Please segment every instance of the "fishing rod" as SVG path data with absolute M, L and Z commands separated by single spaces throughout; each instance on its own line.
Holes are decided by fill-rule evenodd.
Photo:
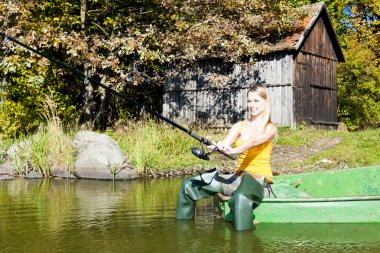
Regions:
M 103 84 L 90 76 L 88 76 L 82 72 L 75 68 L 70 66 L 67 64 L 57 60 L 56 59 L 33 48 L 4 33 L 5 32 L 0 32 L 0 34 L 3 38 L 2 44 L 5 45 L 8 40 L 13 42 L 41 56 L 45 58 L 63 68 L 69 70 L 75 74 L 83 78 L 88 80 L 97 85 L 105 89 L 113 94 L 122 98 L 134 104 L 139 107 L 141 107 L 146 111 L 160 119 L 177 128 L 186 133 L 192 137 L 200 142 L 201 149 L 193 147 L 191 151 L 195 156 L 201 159 L 209 160 L 209 155 L 213 153 L 213 151 L 209 152 L 206 152 L 202 144 L 209 145 L 215 145 L 212 142 L 204 138 L 195 132 L 185 128 L 182 126 L 158 113 L 157 113 L 134 100 L 115 90 Z M 215 150 L 227 157 L 234 160 L 235 158 L 234 156 L 227 154 L 220 150 Z

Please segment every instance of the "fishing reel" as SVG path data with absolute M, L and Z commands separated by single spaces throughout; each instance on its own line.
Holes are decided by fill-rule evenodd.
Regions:
M 209 155 L 210 155 L 214 152 L 206 152 L 205 150 L 202 142 L 200 142 L 201 146 L 201 149 L 199 149 L 195 147 L 191 148 L 191 150 L 192 154 L 201 159 L 206 160 L 210 160 Z

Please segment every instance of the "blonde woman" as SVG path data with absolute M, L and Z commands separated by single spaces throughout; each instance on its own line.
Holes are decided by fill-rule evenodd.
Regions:
M 184 180 L 181 187 L 177 204 L 176 219 L 191 219 L 194 217 L 195 205 L 195 201 L 207 197 L 211 196 L 219 192 L 228 196 L 232 196 L 229 202 L 234 218 L 235 228 L 239 230 L 250 229 L 253 227 L 252 211 L 260 204 L 264 196 L 264 190 L 266 185 L 272 182 L 273 177 L 270 163 L 270 159 L 273 143 L 277 135 L 277 129 L 275 125 L 270 122 L 270 103 L 267 89 L 261 85 L 256 85 L 247 92 L 248 119 L 234 124 L 225 138 L 216 144 L 208 147 L 209 149 L 222 151 L 227 154 L 237 155 L 237 165 L 234 174 L 230 175 L 222 175 L 217 173 L 215 169 L 200 174 L 189 179 Z M 235 147 L 231 146 L 235 143 Z

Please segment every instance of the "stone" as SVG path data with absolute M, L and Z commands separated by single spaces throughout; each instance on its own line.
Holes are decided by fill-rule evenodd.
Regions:
M 28 179 L 39 179 L 44 178 L 44 175 L 39 171 L 30 171 L 30 172 L 23 176 L 23 178 Z
M 0 180 L 10 180 L 14 179 L 14 177 L 9 175 L 0 175 Z
M 115 173 L 115 180 L 128 180 L 137 178 L 139 173 L 129 164 L 127 156 L 122 151 L 117 143 L 113 139 L 106 135 L 90 131 L 84 131 L 84 130 L 77 133 L 73 141 L 73 145 L 77 152 L 77 158 L 75 164 L 75 168 L 74 175 L 79 178 L 108 180 L 112 180 Z
M 76 179 L 77 177 L 69 172 L 67 171 L 56 169 L 52 169 L 52 173 L 51 171 L 52 176 L 59 178 Z

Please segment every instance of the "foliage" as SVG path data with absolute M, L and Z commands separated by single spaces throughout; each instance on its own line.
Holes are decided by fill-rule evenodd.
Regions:
M 347 126 L 348 130 L 354 130 L 372 127 L 377 127 L 380 123 L 380 70 L 376 63 L 378 59 L 373 51 L 367 47 L 357 42 L 357 40 L 351 40 L 347 42 L 347 48 L 345 51 L 346 63 L 344 63 L 339 66 L 338 77 L 338 92 L 339 104 L 338 115 L 340 118 Z
M 340 39 L 345 50 L 346 63 L 340 64 L 338 71 L 338 100 L 339 108 L 338 115 L 343 122 L 345 122 L 349 130 L 363 129 L 370 127 L 377 127 L 380 123 L 380 50 L 380 23 L 379 19 L 380 11 L 380 5 L 377 1 L 365 0 L 355 1 L 347 0 L 342 11 L 341 16 L 339 21 L 341 25 L 340 34 Z
M 45 94 L 50 94 L 59 106 L 58 115 L 64 120 L 71 121 L 77 117 L 76 99 L 79 97 L 78 90 L 75 86 L 67 85 L 64 80 L 65 75 L 59 76 L 60 71 L 53 66 L 46 65 L 46 59 L 41 59 L 23 50 L 12 45 L 10 49 L 3 51 L 4 55 L 0 64 L 0 71 L 3 77 L 0 88 L 0 119 L 3 124 L 0 125 L 0 135 L 7 137 L 16 137 L 21 134 L 35 131 L 42 121 L 42 118 L 38 116 L 43 112 L 43 101 L 45 98 Z
M 224 58 L 225 60 L 238 61 L 244 56 L 251 55 L 264 50 L 268 43 L 273 43 L 293 32 L 298 28 L 293 22 L 303 14 L 299 11 L 297 11 L 282 1 L 250 1 L 221 0 L 217 1 L 205 1 L 183 2 L 176 7 L 181 11 L 175 16 L 174 30 L 164 33 L 165 38 L 163 42 L 164 47 L 162 52 L 169 53 L 168 57 L 190 60 L 209 58 Z
M 54 0 L 46 1 L 22 1 L 4 1 L 0 3 L 0 25 L 2 31 L 29 45 L 54 57 L 86 71 L 109 87 L 128 93 L 133 92 L 137 100 L 142 100 L 157 110 L 157 97 L 147 102 L 145 90 L 158 91 L 151 87 L 161 84 L 164 64 L 181 61 L 188 62 L 208 57 L 218 57 L 237 61 L 243 56 L 265 49 L 267 45 L 280 39 L 298 28 L 292 23 L 300 14 L 282 1 L 225 0 L 205 1 L 149 0 L 125 1 L 93 0 L 71 1 Z M 45 59 L 36 56 L 25 49 L 8 42 L 1 51 L 0 73 L 4 77 L 1 97 L 4 102 L 1 118 L 6 124 L 0 130 L 0 134 L 7 136 L 16 136 L 21 133 L 34 131 L 43 120 L 36 116 L 41 113 L 43 94 L 47 92 L 47 86 L 55 93 L 55 99 L 61 109 L 61 119 L 71 120 L 80 118 L 82 106 L 89 102 L 84 95 L 84 85 L 80 79 L 76 79 L 64 70 L 59 70 Z M 124 107 L 118 98 L 108 98 L 106 112 L 108 124 L 129 113 L 124 111 L 133 109 Z M 90 113 L 96 117 L 100 110 L 100 98 L 98 95 Z
M 348 41 L 353 39 L 364 45 L 375 53 L 377 59 L 376 59 L 375 63 L 377 66 L 379 62 L 380 52 L 379 46 L 380 40 L 380 4 L 378 1 L 368 0 L 345 0 L 345 6 L 341 18 L 341 22 L 345 29 L 344 35 L 350 37 L 350 39 L 344 41 Z
M 189 1 L 167 0 L 128 0 L 124 1 L 94 0 L 69 1 L 57 0 L 39 1 L 38 0 L 0 1 L 0 24 L 1 30 L 17 39 L 86 73 L 110 87 L 128 95 L 156 111 L 160 111 L 161 87 L 164 76 L 165 66 L 172 64 L 187 64 L 200 59 L 216 57 L 229 61 L 240 61 L 243 57 L 256 53 L 265 53 L 269 45 L 276 42 L 299 29 L 293 21 L 303 17 L 303 13 L 294 8 L 301 5 L 316 3 L 316 0 L 288 1 L 224 0 L 201 0 Z M 65 122 L 81 122 L 85 120 L 85 106 L 91 103 L 89 114 L 96 119 L 102 111 L 104 118 L 104 125 L 109 126 L 121 119 L 141 116 L 139 108 L 132 107 L 121 99 L 106 93 L 107 98 L 103 101 L 101 90 L 96 88 L 94 102 L 87 95 L 85 82 L 63 69 L 17 45 L 10 42 L 1 44 L 0 57 L 0 119 L 3 123 L 0 127 L 0 136 L 14 137 L 35 131 L 41 123 L 46 122 L 44 118 L 39 117 L 43 111 L 44 94 L 52 93 L 54 100 L 58 105 L 57 114 Z M 367 115 L 377 110 L 379 102 L 376 97 L 378 88 L 371 89 L 367 86 L 378 87 L 377 72 L 379 62 L 380 48 L 379 4 L 374 0 L 345 1 L 325 0 L 342 45 L 348 54 L 353 40 L 374 53 L 371 64 L 374 73 L 366 75 L 366 88 L 359 90 L 363 82 L 359 80 L 356 86 L 350 85 L 339 93 L 348 95 L 348 88 L 357 96 L 367 96 L 361 92 L 370 92 L 368 109 L 361 110 Z M 373 125 L 377 122 L 361 118 L 357 118 L 352 105 L 348 106 L 347 95 L 338 100 L 341 118 L 352 129 Z M 340 67 L 339 88 L 355 81 L 347 67 Z

